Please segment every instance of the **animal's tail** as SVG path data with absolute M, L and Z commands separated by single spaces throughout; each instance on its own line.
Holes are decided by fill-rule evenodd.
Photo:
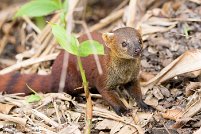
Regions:
M 44 92 L 42 93 L 50 92 L 52 87 L 51 83 L 52 83 L 51 75 L 46 75 L 28 74 L 24 74 L 16 73 L 12 72 L 4 75 L 0 75 L 0 92 L 5 91 L 3 92 L 10 93 L 20 93 L 31 94 L 32 92 L 28 87 L 28 86 L 32 89 L 37 92 Z

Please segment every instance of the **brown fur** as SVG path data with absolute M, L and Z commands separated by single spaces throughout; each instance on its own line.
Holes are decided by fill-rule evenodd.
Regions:
M 139 72 L 140 68 L 140 52 L 142 47 L 142 43 L 140 34 L 135 29 L 131 28 L 121 28 L 121 29 L 114 31 L 114 36 L 110 37 L 107 37 L 107 33 L 103 35 L 103 40 L 100 33 L 92 33 L 92 38 L 98 41 L 103 44 L 107 43 L 105 44 L 109 47 L 105 47 L 105 55 L 98 56 L 103 70 L 103 74 L 101 76 L 98 72 L 95 61 L 93 55 L 89 56 L 85 58 L 81 58 L 86 75 L 89 82 L 89 87 L 96 88 L 103 98 L 105 100 L 110 104 L 118 115 L 124 113 L 128 110 L 119 99 L 117 95 L 113 92 L 117 86 L 123 86 L 128 89 L 132 97 L 134 97 L 139 105 L 143 108 L 147 108 L 147 105 L 142 101 L 142 97 L 138 77 Z M 0 75 L 0 91 L 4 91 L 8 93 L 25 92 L 23 93 L 29 94 L 32 92 L 27 88 L 26 84 L 30 86 L 33 89 L 38 92 L 57 92 L 59 85 L 62 67 L 64 55 L 65 51 L 61 51 L 61 52 L 56 59 L 53 65 L 51 74 L 42 76 L 43 75 L 31 74 L 26 75 L 24 74 L 11 73 L 3 75 Z M 64 91 L 70 94 L 75 94 L 82 93 L 84 89 L 73 90 L 82 86 L 82 81 L 80 73 L 78 68 L 76 56 L 69 55 L 68 67 L 66 68 L 67 72 L 65 83 Z M 87 40 L 87 36 L 85 35 L 78 38 L 80 42 Z M 122 42 L 125 41 L 128 43 L 127 47 L 122 47 Z

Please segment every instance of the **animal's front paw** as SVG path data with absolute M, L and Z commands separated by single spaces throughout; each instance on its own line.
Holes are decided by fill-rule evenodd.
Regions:
M 146 111 L 152 111 L 153 113 L 154 109 L 154 108 L 148 105 L 142 101 L 141 100 L 138 104 L 140 108 Z
M 114 106 L 113 108 L 117 115 L 122 116 L 122 115 L 126 115 L 131 111 L 124 106 L 118 105 L 119 106 Z

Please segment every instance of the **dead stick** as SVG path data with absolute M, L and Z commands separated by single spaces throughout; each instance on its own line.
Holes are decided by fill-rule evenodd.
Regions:
M 53 127 L 57 127 L 60 125 L 58 123 L 52 120 L 42 113 L 34 109 L 32 109 L 32 113 L 38 117 L 39 117 L 45 121 L 47 123 L 53 126 Z
M 21 67 L 25 67 L 38 63 L 45 61 L 53 60 L 57 57 L 58 53 L 56 53 L 54 54 L 48 55 L 43 57 L 31 59 L 26 60 L 19 63 L 15 64 L 0 71 L 0 75 L 2 75 L 10 72 L 21 68 Z
M 126 26 L 133 27 L 134 27 L 134 23 L 136 15 L 137 7 L 137 0 L 130 0 L 129 4 L 128 13 L 128 18 L 126 24 Z
M 13 116 L 0 113 L 0 119 L 14 122 L 24 126 L 26 125 L 27 119 L 18 117 L 13 117 Z
M 98 24 L 96 24 L 89 28 L 89 30 L 90 32 L 98 30 L 106 26 L 112 22 L 116 20 L 121 17 L 122 17 L 122 16 L 124 12 L 124 8 L 122 9 L 121 9 L 118 11 L 114 13 L 113 13 L 105 18 L 101 20 L 100 21 Z

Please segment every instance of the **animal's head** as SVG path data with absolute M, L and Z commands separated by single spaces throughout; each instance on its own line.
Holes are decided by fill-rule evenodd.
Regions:
M 129 27 L 123 27 L 125 28 L 120 28 L 116 30 L 111 33 L 104 33 L 103 32 L 102 37 L 106 44 L 106 46 L 110 48 L 111 50 L 117 57 L 122 58 L 129 59 L 133 59 L 137 58 L 141 55 L 143 42 L 142 41 L 141 35 L 140 35 L 139 31 L 133 28 Z

